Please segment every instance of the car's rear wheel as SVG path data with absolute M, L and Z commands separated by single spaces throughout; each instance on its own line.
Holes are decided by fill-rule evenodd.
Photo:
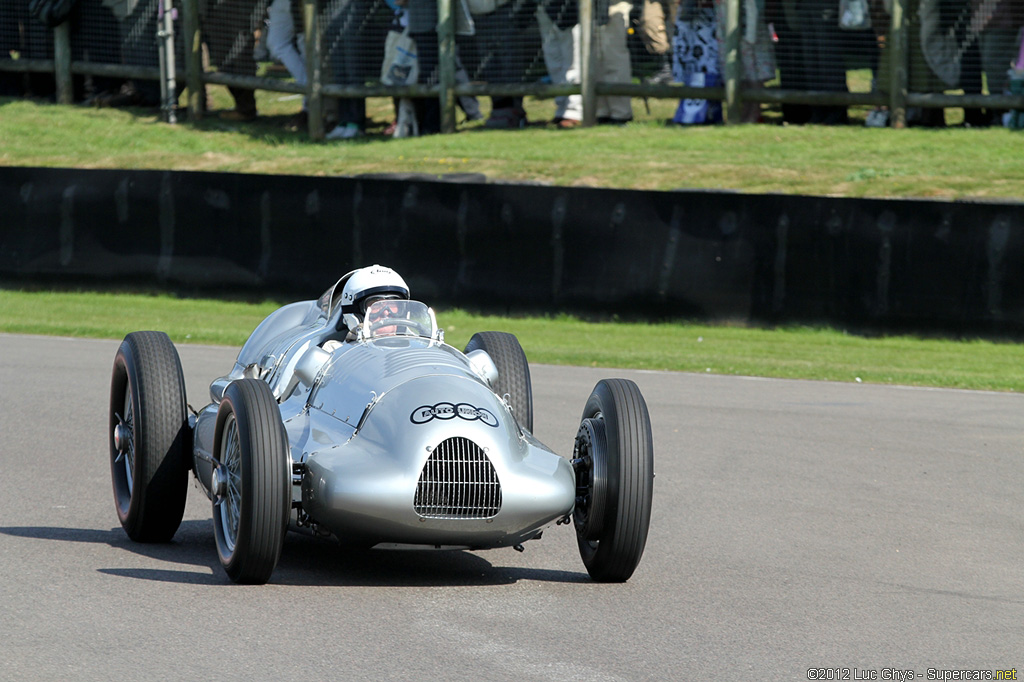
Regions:
M 504 332 L 487 331 L 474 334 L 465 348 L 466 353 L 477 349 L 484 350 L 491 358 L 498 372 L 498 378 L 492 387 L 496 394 L 503 397 L 508 394 L 511 407 L 519 425 L 528 431 L 533 431 L 533 411 L 532 386 L 527 358 L 515 335 Z
M 291 507 L 291 476 L 287 439 L 276 401 L 266 382 L 254 379 L 242 379 L 229 384 L 218 410 L 215 435 L 217 464 L 212 477 L 213 522 L 219 559 L 230 578 L 237 583 L 262 584 L 268 581 L 281 555 Z
M 604 379 L 596 385 L 586 404 L 575 443 L 573 462 L 577 483 L 577 497 L 573 515 L 580 555 L 591 577 L 598 582 L 623 582 L 631 577 L 643 554 L 649 529 L 653 491 L 653 446 L 650 420 L 646 404 L 635 382 L 622 379 Z
M 161 332 L 144 331 L 129 333 L 122 342 L 115 357 L 112 373 L 108 427 L 111 473 L 116 511 L 122 526 L 131 539 L 140 542 L 167 542 L 173 537 L 183 518 L 187 494 L 189 431 L 183 373 L 177 351 L 167 335 Z

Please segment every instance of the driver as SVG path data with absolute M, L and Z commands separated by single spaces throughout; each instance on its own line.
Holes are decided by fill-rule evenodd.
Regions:
M 397 334 L 398 326 L 384 324 L 387 320 L 399 317 L 399 305 L 392 294 L 386 298 L 378 297 L 371 297 L 367 299 L 366 310 L 366 326 L 376 330 L 377 335 L 385 336 Z
M 348 277 L 341 295 L 342 309 L 342 318 L 350 333 L 354 332 L 363 321 L 367 310 L 373 303 L 384 300 L 408 300 L 410 296 L 408 285 L 400 275 L 390 268 L 375 264 L 355 271 Z M 393 304 L 376 306 L 368 323 L 374 323 L 381 319 L 398 314 L 398 306 Z M 379 330 L 381 334 L 393 334 L 397 330 L 393 327 L 384 327 Z

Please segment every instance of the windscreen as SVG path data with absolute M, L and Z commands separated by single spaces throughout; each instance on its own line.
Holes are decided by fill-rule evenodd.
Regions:
M 429 307 L 417 301 L 389 299 L 375 302 L 367 308 L 363 325 L 363 338 L 368 339 L 393 336 L 414 336 L 434 338 L 437 330 L 435 318 Z

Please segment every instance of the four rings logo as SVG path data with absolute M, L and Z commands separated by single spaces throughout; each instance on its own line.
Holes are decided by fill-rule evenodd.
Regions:
M 450 420 L 456 417 L 468 421 L 479 421 L 487 426 L 498 427 L 498 421 L 494 414 L 483 408 L 478 408 L 466 403 L 455 404 L 446 402 L 442 402 L 431 406 L 424 406 L 416 408 L 409 418 L 413 424 L 425 424 L 435 419 L 444 420 Z

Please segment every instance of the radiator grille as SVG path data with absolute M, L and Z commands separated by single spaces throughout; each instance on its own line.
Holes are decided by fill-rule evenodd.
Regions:
M 418 482 L 414 503 L 416 513 L 425 518 L 448 519 L 486 519 L 494 516 L 500 511 L 502 502 L 501 486 L 494 468 L 482 449 L 470 440 L 462 437 L 455 437 L 446 440 L 436 447 L 425 464 Z

